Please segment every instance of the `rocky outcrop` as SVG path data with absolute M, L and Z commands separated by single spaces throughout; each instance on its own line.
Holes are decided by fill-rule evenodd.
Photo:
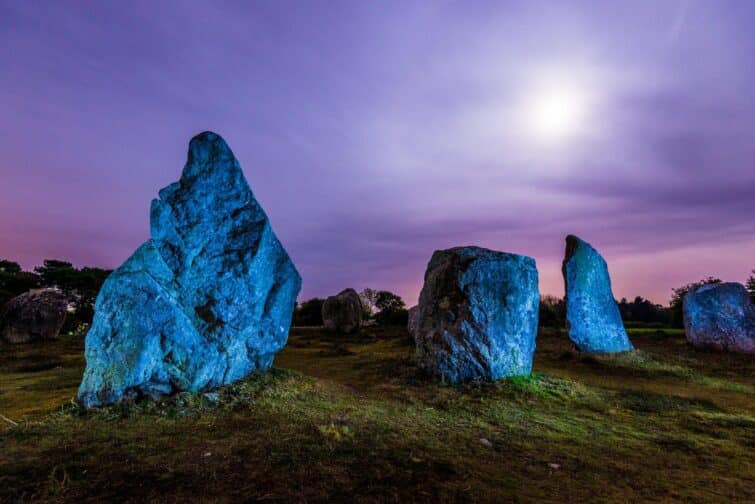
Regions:
M 408 309 L 407 330 L 411 339 L 414 341 L 415 339 L 415 334 L 417 330 L 419 322 L 419 307 L 420 306 L 416 305 Z
M 362 318 L 363 310 L 360 297 L 354 289 L 349 288 L 342 291 L 337 295 L 328 297 L 323 304 L 322 309 L 322 315 L 324 327 L 329 330 L 344 333 L 352 333 L 358 331 L 362 324 Z
M 178 391 L 198 391 L 229 383 L 270 366 L 275 355 L 286 343 L 295 301 L 301 285 L 301 279 L 294 265 L 275 235 L 265 213 L 256 200 L 233 153 L 221 137 L 210 131 L 192 138 L 189 146 L 188 159 L 179 181 L 163 188 L 151 206 L 151 239 L 138 248 L 130 258 L 106 280 L 96 301 L 93 324 L 86 338 L 86 370 L 79 391 L 79 400 L 87 407 L 116 402 L 125 396 L 169 394 Z
M 590 244 L 570 234 L 566 239 L 566 251 L 562 269 L 565 282 L 566 296 L 566 316 L 569 336 L 581 352 L 620 352 L 634 349 L 626 333 L 612 290 L 606 261 Z
M 493 380 L 501 377 L 530 374 L 537 332 L 539 303 L 538 276 L 534 259 L 519 255 L 494 251 L 476 247 L 459 247 L 435 252 L 428 265 L 419 303 L 418 327 L 415 332 L 418 365 L 436 379 L 450 383 L 459 383 L 471 380 Z
M 755 308 L 744 286 L 738 283 L 703 284 L 687 293 L 683 299 L 683 314 L 686 338 L 694 347 L 745 353 L 755 353 Z
M 12 343 L 22 343 L 53 339 L 57 338 L 65 321 L 68 304 L 66 297 L 59 291 L 54 289 L 35 289 L 10 299 L 4 306 L 0 312 L 0 339 Z

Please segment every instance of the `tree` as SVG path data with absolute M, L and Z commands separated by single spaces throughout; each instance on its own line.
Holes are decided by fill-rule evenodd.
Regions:
M 55 287 L 60 289 L 69 297 L 73 294 L 74 288 L 78 273 L 71 263 L 53 259 L 45 259 L 42 266 L 38 266 L 34 270 L 39 276 L 41 280 L 41 284 L 46 287 Z
M 22 271 L 21 266 L 17 263 L 12 261 L 6 260 L 0 260 L 0 273 L 13 274 L 19 273 Z
M 112 271 L 99 268 L 85 267 L 77 270 L 70 262 L 52 259 L 45 259 L 42 266 L 35 268 L 35 272 L 39 275 L 41 286 L 59 288 L 66 296 L 71 304 L 75 306 L 74 312 L 67 317 L 66 325 L 63 330 L 75 330 L 79 324 L 91 323 L 94 315 L 94 306 L 96 298 L 104 282 Z
M 655 304 L 640 296 L 636 296 L 632 302 L 628 302 L 624 297 L 618 302 L 618 306 L 622 319 L 627 326 L 645 326 L 650 325 L 663 326 L 668 325 L 670 318 L 669 309 L 660 305 Z
M 377 311 L 376 307 L 376 303 L 377 297 L 378 292 L 373 289 L 369 288 L 364 288 L 359 294 L 362 305 L 365 312 L 366 318 L 370 318 Z
M 23 293 L 40 285 L 40 278 L 36 274 L 29 272 L 24 272 L 18 263 L 7 260 L 0 260 L 0 309 L 10 299 Z
M 752 302 L 755 303 L 755 269 L 753 269 L 751 274 L 746 283 L 746 287 L 750 295 Z
M 405 304 L 401 297 L 388 291 L 378 291 L 375 296 L 375 307 L 379 310 L 375 316 L 376 321 L 381 325 L 405 325 L 408 320 L 408 312 L 406 309 Z
M 322 306 L 325 300 L 318 298 L 313 298 L 296 305 L 294 316 L 293 325 L 298 326 L 323 326 L 322 313 Z
M 539 306 L 539 327 L 552 327 L 557 328 L 565 326 L 565 307 L 564 300 L 551 295 L 544 295 L 546 296 L 541 296 Z
M 683 298 L 689 291 L 702 285 L 711 284 L 717 284 L 722 282 L 720 279 L 709 276 L 708 278 L 673 289 L 672 290 L 673 293 L 670 301 L 671 323 L 672 327 L 681 328 L 683 327 Z

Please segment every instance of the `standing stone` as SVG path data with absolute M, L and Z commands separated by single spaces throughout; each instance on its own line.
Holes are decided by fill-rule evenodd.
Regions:
M 65 321 L 68 304 L 66 297 L 56 289 L 34 289 L 11 299 L 5 304 L 0 315 L 0 338 L 10 343 L 21 343 L 53 339 L 57 338 Z
M 417 330 L 419 321 L 419 307 L 420 306 L 416 305 L 408 309 L 407 330 L 412 341 L 416 340 L 415 339 L 415 334 Z
M 566 252 L 562 268 L 566 290 L 566 315 L 569 337 L 577 346 L 580 351 L 591 352 L 615 352 L 628 351 L 633 349 L 623 324 L 618 307 L 612 292 L 606 261 L 590 244 L 573 235 L 566 237 Z
M 363 311 L 360 297 L 354 289 L 349 288 L 342 291 L 337 295 L 328 297 L 323 304 L 322 309 L 322 315 L 324 327 L 329 330 L 348 334 L 358 331 L 362 324 L 362 315 Z
M 151 239 L 138 248 L 126 262 L 109 276 L 96 300 L 94 321 L 86 339 L 86 369 L 79 393 L 80 402 L 87 407 L 116 402 L 125 396 L 144 394 L 153 396 L 181 391 L 198 391 L 233 382 L 255 371 L 270 368 L 275 354 L 286 344 L 296 297 L 300 289 L 301 279 L 294 265 L 273 232 L 267 217 L 252 193 L 237 161 L 224 140 L 215 133 L 205 132 L 193 138 L 189 146 L 188 159 L 179 181 L 163 188 L 151 206 Z
M 416 342 L 418 365 L 430 375 L 445 382 L 458 383 L 476 379 L 493 380 L 502 377 L 530 374 L 537 332 L 539 307 L 538 276 L 535 260 L 529 257 L 474 247 L 458 247 L 434 252 L 428 265 L 419 303 L 418 326 L 414 334 Z
M 746 353 L 755 353 L 755 308 L 744 286 L 738 283 L 723 283 L 702 285 L 688 292 L 683 299 L 683 315 L 687 340 L 695 347 Z

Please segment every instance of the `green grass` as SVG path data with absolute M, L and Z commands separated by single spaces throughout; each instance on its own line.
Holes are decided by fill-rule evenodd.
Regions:
M 563 334 L 545 333 L 539 336 L 534 375 L 495 382 L 454 387 L 429 383 L 414 366 L 413 349 L 404 331 L 375 328 L 356 337 L 338 337 L 315 330 L 295 329 L 285 350 L 277 356 L 274 370 L 218 390 L 218 395 L 182 394 L 159 401 L 146 400 L 88 412 L 71 403 L 83 366 L 81 338 L 66 337 L 55 343 L 0 347 L 0 412 L 18 425 L 5 424 L 0 432 L 0 501 L 159 500 L 244 500 L 400 502 L 495 501 L 752 501 L 755 497 L 755 366 L 751 357 L 693 351 L 680 338 L 641 334 L 632 336 L 638 351 L 614 356 L 583 355 L 574 351 Z
M 676 328 L 627 328 L 626 330 L 630 337 L 633 336 L 652 335 L 659 336 L 676 336 L 683 337 L 685 333 L 684 334 L 684 329 Z

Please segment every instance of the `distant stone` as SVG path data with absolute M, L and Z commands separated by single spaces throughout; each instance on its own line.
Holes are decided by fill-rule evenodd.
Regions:
M 362 315 L 363 311 L 360 297 L 354 289 L 349 288 L 342 291 L 337 295 L 328 297 L 324 302 L 322 308 L 322 315 L 324 327 L 329 330 L 344 333 L 352 333 L 359 330 L 362 324 Z
M 474 380 L 493 380 L 503 377 L 530 374 L 537 332 L 539 300 L 537 264 L 533 258 L 474 247 L 459 247 L 435 252 L 428 265 L 420 297 L 418 326 L 415 332 L 418 366 L 435 378 L 450 383 L 458 383 Z
M 53 289 L 34 289 L 11 299 L 5 304 L 0 314 L 0 338 L 10 343 L 22 343 L 54 339 L 58 337 L 65 320 L 68 304 L 66 297 L 60 291 Z
M 130 258 L 107 278 L 96 301 L 93 324 L 86 338 L 86 369 L 79 391 L 79 399 L 86 408 L 116 402 L 125 396 L 169 394 L 182 391 L 196 392 L 229 383 L 271 366 L 274 356 L 286 344 L 296 297 L 300 289 L 301 279 L 294 265 L 273 232 L 267 217 L 254 196 L 233 153 L 221 137 L 210 131 L 192 138 L 189 146 L 188 159 L 179 181 L 163 188 L 151 206 L 151 239 L 138 248 Z
M 744 353 L 755 353 L 755 308 L 744 286 L 738 283 L 722 283 L 701 285 L 687 293 L 683 299 L 683 315 L 687 340 L 695 347 Z
M 562 268 L 566 290 L 566 317 L 569 336 L 581 352 L 615 352 L 628 351 L 633 349 L 623 324 L 618 307 L 612 292 L 610 279 L 606 262 L 600 254 L 588 243 L 570 234 L 566 239 L 566 252 Z
M 411 339 L 414 340 L 418 325 L 419 321 L 419 306 L 417 305 L 409 308 L 408 313 L 407 330 L 409 334 Z

